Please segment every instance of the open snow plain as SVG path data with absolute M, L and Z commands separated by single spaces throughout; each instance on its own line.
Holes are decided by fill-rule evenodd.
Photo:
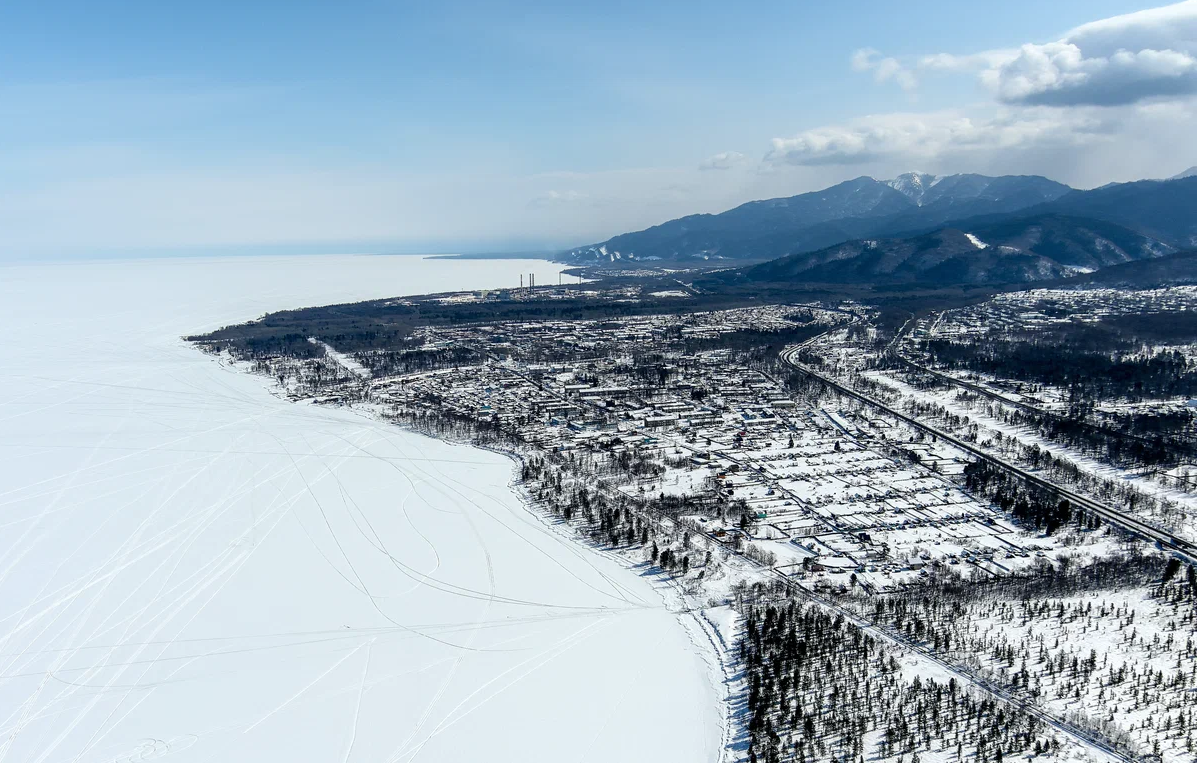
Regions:
M 650 583 L 617 563 L 560 536 L 523 508 L 508 487 L 513 466 L 505 457 L 406 433 L 344 410 L 293 404 L 272 396 L 266 380 L 227 368 L 178 338 L 282 308 L 451 289 L 508 286 L 533 269 L 548 283 L 556 269 L 544 262 L 422 260 L 414 257 L 314 257 L 155 260 L 0 266 L 0 758 L 20 760 L 711 760 L 719 757 L 722 725 L 717 675 Z

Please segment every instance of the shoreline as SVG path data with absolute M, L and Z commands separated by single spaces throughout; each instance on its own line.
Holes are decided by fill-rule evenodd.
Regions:
M 685 593 L 674 576 L 663 574 L 650 581 L 650 585 L 661 598 L 664 606 L 676 616 L 678 622 L 687 633 L 696 652 L 705 662 L 721 712 L 722 724 L 718 757 L 714 762 L 739 761 L 728 759 L 740 725 L 735 715 L 733 701 L 735 695 L 732 690 L 737 684 L 733 665 L 734 648 L 710 618 L 708 611 L 714 609 L 731 609 L 731 605 L 713 606 L 700 604 Z M 630 571 L 646 563 L 634 564 L 629 557 L 599 546 L 583 538 L 568 523 L 557 519 L 541 510 L 523 488 L 523 483 L 516 478 L 509 483 L 510 490 L 519 498 L 525 510 L 535 517 L 552 532 L 613 562 Z M 492 447 L 469 444 L 478 448 L 507 456 L 518 465 L 522 465 L 524 455 Z
M 662 573 L 646 581 L 661 601 L 661 606 L 672 614 L 704 666 L 706 677 L 715 699 L 721 721 L 718 750 L 711 762 L 723 763 L 741 761 L 735 754 L 735 743 L 746 734 L 746 728 L 735 711 L 735 698 L 746 692 L 742 676 L 736 672 L 734 636 L 723 634 L 738 629 L 740 617 L 729 603 L 715 606 L 698 602 L 683 590 L 674 575 Z M 269 393 L 294 405 L 306 403 L 310 406 L 348 410 L 355 415 L 393 427 L 398 431 L 456 446 L 464 446 L 506 457 L 511 463 L 510 477 L 505 488 L 516 498 L 522 509 L 535 519 L 550 533 L 611 562 L 630 574 L 648 562 L 635 563 L 630 556 L 600 546 L 584 538 L 567 522 L 545 513 L 526 491 L 518 474 L 527 457 L 517 450 L 427 432 L 406 425 L 367 405 L 294 400 L 271 376 L 256 373 L 245 364 L 225 354 L 210 354 L 185 341 L 186 345 L 209 357 L 231 372 L 257 378 Z M 711 610 L 727 610 L 728 618 L 722 628 L 710 615 Z

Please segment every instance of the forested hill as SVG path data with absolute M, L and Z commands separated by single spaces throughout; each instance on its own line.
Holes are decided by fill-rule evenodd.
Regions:
M 1170 180 L 1149 180 L 1109 185 L 1093 190 L 1072 192 L 1050 203 L 1030 209 L 1030 213 L 1055 213 L 1097 219 L 1120 224 L 1151 237 L 1165 241 L 1181 249 L 1197 248 L 1197 174 Z
M 741 282 L 856 284 L 1012 284 L 1059 279 L 1115 265 L 1153 259 L 1175 251 L 1170 245 L 1113 223 L 1051 214 L 1009 220 L 969 229 L 947 228 L 908 238 L 856 240 L 809 253 L 799 253 L 737 271 L 724 273 L 719 278 L 732 283 Z
M 1075 277 L 1068 281 L 1077 284 L 1143 289 L 1174 285 L 1197 284 L 1197 250 L 1188 250 L 1148 261 L 1122 264 Z

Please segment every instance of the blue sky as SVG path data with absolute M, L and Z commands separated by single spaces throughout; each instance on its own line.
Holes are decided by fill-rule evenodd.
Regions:
M 134 252 L 452 250 L 572 246 L 691 212 L 717 211 L 749 199 L 798 193 L 864 174 L 883 177 L 907 170 L 1039 173 L 1079 186 L 1171 174 L 1197 162 L 1197 142 L 1187 136 L 1197 84 L 1197 3 L 1128 16 L 1151 5 L 1110 0 L 979 3 L 805 2 L 717 3 L 52 2 L 0 5 L 0 231 L 0 256 Z

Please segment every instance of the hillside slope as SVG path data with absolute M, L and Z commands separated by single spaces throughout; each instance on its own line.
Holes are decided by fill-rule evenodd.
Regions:
M 728 279 L 751 282 L 804 282 L 850 284 L 893 283 L 968 284 L 1006 284 L 1058 279 L 1115 265 L 1159 257 L 1175 251 L 1171 246 L 1113 223 L 1050 214 L 1005 221 L 968 230 L 946 228 L 911 237 L 892 239 L 864 239 L 851 241 L 809 253 L 799 253 L 730 273 Z
M 1188 176 L 1175 179 L 1159 181 L 1149 180 L 1110 185 L 1087 191 L 1074 191 L 1046 204 L 1028 209 L 1029 214 L 1050 212 L 1113 222 L 1181 248 L 1197 247 L 1197 176 Z

